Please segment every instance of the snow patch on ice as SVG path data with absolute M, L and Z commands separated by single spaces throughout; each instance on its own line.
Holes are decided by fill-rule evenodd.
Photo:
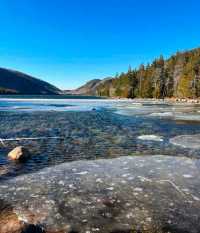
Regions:
M 161 141 L 159 142 L 163 141 L 163 138 L 161 136 L 155 135 L 141 135 L 137 137 L 139 140 L 144 140 L 157 141 Z
M 149 114 L 149 116 L 158 117 L 173 117 L 173 113 L 171 112 L 157 112 Z
M 195 134 L 197 135 L 182 135 L 174 137 L 170 139 L 170 143 L 171 143 L 176 146 L 179 146 L 184 148 L 199 149 L 200 149 L 200 134 Z

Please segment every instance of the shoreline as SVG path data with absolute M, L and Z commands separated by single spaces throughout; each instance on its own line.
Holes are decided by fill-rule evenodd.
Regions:
M 169 98 L 162 98 L 164 99 L 156 98 L 130 98 L 114 97 L 109 97 L 106 99 L 117 100 L 129 100 L 144 101 L 157 101 L 170 102 L 174 102 L 189 103 L 200 103 L 200 98 L 173 98 L 175 97 Z
M 6 95 L 0 95 L 0 101 L 4 102 L 5 101 L 17 101 L 21 102 L 32 101 L 39 101 L 37 102 L 44 101 L 48 101 L 46 102 L 55 101 L 86 101 L 90 102 L 97 101 L 107 101 L 126 102 L 126 101 L 131 103 L 131 102 L 135 103 L 146 102 L 164 103 L 175 104 L 200 104 L 200 98 L 174 98 L 176 97 L 160 99 L 158 98 L 133 98 L 113 97 L 101 97 L 103 98 L 96 96 L 76 96 L 78 95 L 73 96 L 69 96 L 69 98 L 66 98 L 67 96 L 58 95 L 59 98 L 54 98 L 56 97 L 55 95 L 49 96 L 47 97 L 46 95 L 42 96 L 32 95 L 20 95 L 16 96 Z

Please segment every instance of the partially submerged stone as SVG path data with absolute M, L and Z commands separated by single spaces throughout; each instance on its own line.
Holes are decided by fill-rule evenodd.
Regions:
M 9 152 L 8 157 L 9 159 L 14 160 L 24 161 L 28 159 L 30 156 L 30 155 L 29 151 L 25 148 L 21 146 L 19 146 L 15 147 L 12 151 Z
M 32 224 L 36 226 L 42 226 L 45 232 L 73 232 L 84 233 L 88 232 L 93 233 L 133 232 L 150 233 L 183 232 L 200 233 L 200 180 L 197 178 L 200 177 L 200 165 L 199 160 L 185 158 L 165 156 L 138 157 L 123 157 L 109 160 L 81 161 L 63 164 L 50 168 L 46 168 L 37 173 L 25 175 L 6 181 L 0 185 L 0 199 L 12 206 L 14 212 L 17 216 L 20 223 Z

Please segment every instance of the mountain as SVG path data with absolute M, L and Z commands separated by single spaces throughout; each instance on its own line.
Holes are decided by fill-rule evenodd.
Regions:
M 196 98 L 200 97 L 200 47 L 192 50 L 183 52 L 178 52 L 174 55 L 167 59 L 165 59 L 161 56 L 154 60 L 151 64 L 143 65 L 142 63 L 138 69 L 132 69 L 129 67 L 128 71 L 112 78 L 106 79 L 103 81 L 96 82 L 98 83 L 92 87 L 92 93 L 98 96 L 116 97 L 137 98 L 162 98 L 167 97 L 190 98 Z
M 0 68 L 0 94 L 28 94 L 35 95 L 33 94 L 44 95 L 59 94 L 60 90 L 54 86 L 46 82 L 23 73 L 16 71 L 8 69 L 2 68 Z
M 103 84 L 106 80 L 110 79 L 111 78 L 106 78 L 102 80 L 100 79 L 95 79 L 91 80 L 84 85 L 74 90 L 68 90 L 64 91 L 65 94 L 80 95 L 94 95 L 92 96 L 98 95 L 97 90 L 99 85 Z
M 98 85 L 101 80 L 99 79 L 94 79 L 90 81 L 86 83 L 86 84 L 75 90 L 74 90 L 73 94 L 82 95 L 93 95 L 97 94 L 95 93 L 97 85 Z

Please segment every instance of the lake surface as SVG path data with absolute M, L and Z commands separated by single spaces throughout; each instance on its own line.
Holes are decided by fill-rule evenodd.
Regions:
M 0 98 L 0 233 L 16 232 L 25 233 L 67 233 L 148 233 L 200 233 L 200 228 L 200 124 L 200 105 L 175 103 L 164 101 L 136 100 L 80 99 L 30 98 L 26 97 L 19 99 L 13 98 Z M 31 154 L 31 158 L 23 163 L 8 160 L 7 155 L 12 149 L 19 145 L 27 148 Z
M 188 104 L 173 104 L 168 102 L 144 100 L 117 100 L 95 99 L 29 99 L 25 96 L 24 98 L 6 98 L 0 99 L 0 136 L 1 140 L 0 149 L 0 179 L 2 180 L 14 177 L 22 174 L 35 172 L 43 168 L 60 164 L 66 162 L 81 160 L 108 159 L 123 156 L 147 156 L 152 155 L 183 156 L 191 158 L 200 158 L 200 106 Z M 19 163 L 8 161 L 7 156 L 8 152 L 18 145 L 22 145 L 29 149 L 32 155 L 31 159 L 24 163 Z

